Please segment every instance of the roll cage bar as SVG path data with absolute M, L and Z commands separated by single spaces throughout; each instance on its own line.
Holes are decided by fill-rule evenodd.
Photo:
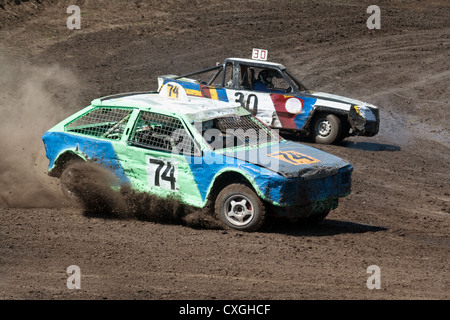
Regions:
M 238 76 L 239 72 L 239 67 L 241 64 L 253 67 L 269 69 L 276 70 L 281 74 L 284 79 L 290 86 L 294 91 L 289 93 L 300 93 L 300 91 L 308 91 L 308 89 L 290 72 L 284 67 L 280 65 L 269 65 L 265 63 L 256 61 L 242 61 L 228 58 L 221 64 L 211 67 L 184 74 L 173 78 L 175 80 L 182 78 L 217 70 L 217 71 L 207 83 L 204 84 L 210 86 L 222 71 L 223 71 L 227 64 L 231 63 L 233 66 L 233 87 L 237 88 L 239 84 L 239 80 Z M 221 85 L 224 86 L 225 82 L 225 74 L 224 72 Z

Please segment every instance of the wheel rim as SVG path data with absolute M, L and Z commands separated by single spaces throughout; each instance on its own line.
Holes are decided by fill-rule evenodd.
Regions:
M 316 130 L 317 134 L 323 137 L 327 137 L 331 133 L 332 129 L 331 125 L 329 121 L 325 119 L 318 121 L 316 125 Z
M 224 204 L 224 208 L 225 217 L 229 223 L 238 226 L 243 226 L 251 222 L 253 218 L 255 213 L 254 211 L 254 207 L 251 202 L 248 198 L 242 195 L 233 195 L 226 200 Z

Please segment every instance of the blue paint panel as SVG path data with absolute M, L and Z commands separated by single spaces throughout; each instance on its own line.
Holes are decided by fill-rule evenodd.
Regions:
M 263 189 L 265 183 L 266 183 L 270 180 L 276 181 L 281 179 L 278 185 L 285 179 L 277 173 L 261 167 L 232 157 L 227 157 L 226 155 L 207 151 L 199 162 L 200 158 L 194 159 L 193 157 L 186 156 L 186 160 L 189 164 L 201 196 L 204 202 L 210 187 L 214 179 L 218 173 L 228 171 L 244 173 L 257 183 L 259 188 Z M 275 202 L 279 197 L 279 193 L 275 188 L 271 192 Z M 195 163 L 195 160 L 198 162 L 202 163 Z
M 308 118 L 317 100 L 316 98 L 305 97 L 297 96 L 297 98 L 301 98 L 304 102 L 302 110 L 294 119 L 295 124 L 298 129 L 302 129 L 305 125 Z
M 49 131 L 44 134 L 42 138 L 46 151 L 46 155 L 49 160 L 49 171 L 54 167 L 56 159 L 63 151 L 70 150 L 77 150 L 85 155 L 89 159 L 98 159 L 100 163 L 104 166 L 112 169 L 115 174 L 120 180 L 122 183 L 130 181 L 125 174 L 112 144 L 111 142 L 97 139 L 93 139 L 88 137 L 84 137 L 68 133 L 60 132 L 53 132 Z
M 226 91 L 226 89 L 222 88 L 216 88 L 216 90 L 219 101 L 229 102 L 228 97 Z

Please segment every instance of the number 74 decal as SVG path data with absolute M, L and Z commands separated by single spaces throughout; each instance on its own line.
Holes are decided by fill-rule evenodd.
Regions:
M 160 159 L 153 158 L 149 156 L 146 156 L 146 162 L 147 180 L 149 185 L 152 186 L 170 190 L 177 190 L 178 188 L 177 180 L 178 172 L 178 164 L 170 161 L 164 161 Z
M 319 160 L 309 156 L 300 153 L 295 151 L 279 151 L 281 152 L 277 152 L 270 154 L 268 154 L 268 156 L 276 158 L 282 161 L 287 162 L 294 165 L 310 164 L 320 162 Z

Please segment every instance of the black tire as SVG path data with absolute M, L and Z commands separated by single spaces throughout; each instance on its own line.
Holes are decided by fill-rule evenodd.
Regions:
M 312 125 L 312 135 L 313 139 L 316 143 L 323 144 L 330 144 L 337 143 L 341 137 L 342 126 L 341 125 L 341 120 L 336 115 L 332 114 L 321 114 L 316 117 Z
M 76 203 L 81 204 L 88 213 L 101 213 L 105 214 L 116 213 L 115 211 L 121 205 L 120 200 L 116 201 L 116 195 L 110 186 L 116 183 L 116 177 L 106 168 L 97 163 L 87 162 L 81 159 L 67 163 L 61 175 L 60 179 L 62 191 L 69 201 Z
M 215 212 L 224 225 L 230 228 L 242 231 L 251 232 L 258 230 L 264 223 L 266 215 L 266 209 L 264 204 L 254 191 L 245 185 L 241 184 L 231 184 L 224 188 L 218 195 L 215 201 Z
M 76 185 L 76 181 L 78 173 L 78 171 L 76 168 L 85 160 L 79 159 L 75 159 L 67 162 L 65 165 L 60 177 L 60 182 L 62 191 L 64 195 L 68 200 L 72 201 L 76 201 L 78 198 L 75 191 L 74 186 Z

